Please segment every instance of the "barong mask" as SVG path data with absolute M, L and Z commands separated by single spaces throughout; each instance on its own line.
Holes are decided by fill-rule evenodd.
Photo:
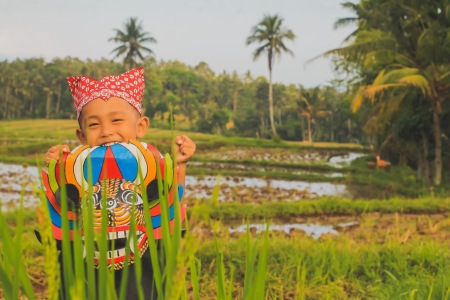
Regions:
M 154 238 L 159 240 L 162 236 L 161 225 L 161 201 L 158 190 L 157 167 L 157 158 L 161 172 L 161 180 L 169 187 L 168 200 L 170 227 L 174 222 L 174 193 L 178 192 L 178 198 L 181 202 L 183 194 L 183 185 L 174 187 L 174 176 L 177 172 L 172 170 L 172 161 L 168 155 L 164 157 L 151 145 L 130 140 L 130 143 L 121 143 L 105 146 L 90 147 L 86 145 L 77 147 L 70 153 L 65 153 L 58 163 L 53 160 L 48 167 L 48 173 L 43 171 L 42 176 L 53 228 L 53 233 L 56 240 L 62 240 L 61 199 L 67 199 L 68 211 L 69 233 L 72 240 L 74 229 L 79 228 L 82 236 L 85 228 L 82 215 L 84 211 L 81 207 L 82 197 L 86 198 L 86 204 L 92 206 L 93 214 L 92 227 L 95 233 L 101 231 L 102 221 L 102 204 L 106 205 L 108 246 L 107 259 L 108 269 L 122 269 L 126 259 L 126 246 L 129 242 L 131 253 L 129 257 L 128 264 L 134 263 L 134 256 L 139 254 L 140 258 L 148 247 L 148 234 L 146 228 L 142 187 L 145 187 L 149 206 Z M 130 226 L 133 217 L 135 223 L 138 250 L 134 248 L 134 243 L 126 240 L 130 238 Z M 61 182 L 60 173 L 65 176 L 66 197 L 61 197 Z M 96 249 L 93 255 L 95 267 L 99 266 L 100 253 Z M 186 213 L 186 205 L 180 207 L 181 220 L 184 220 Z M 60 172 L 63 167 L 65 172 Z

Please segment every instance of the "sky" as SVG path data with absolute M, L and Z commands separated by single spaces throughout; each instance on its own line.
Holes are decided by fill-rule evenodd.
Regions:
M 203 61 L 217 74 L 236 71 L 240 77 L 249 71 L 254 77 L 261 76 L 268 77 L 267 59 L 263 56 L 255 61 L 252 54 L 258 45 L 246 45 L 246 39 L 251 33 L 252 27 L 262 20 L 265 14 L 277 14 L 284 19 L 284 25 L 295 33 L 297 37 L 294 41 L 287 41 L 286 45 L 295 55 L 285 54 L 276 60 L 273 70 L 273 81 L 285 84 L 300 84 L 306 87 L 326 85 L 337 75 L 332 71 L 331 60 L 320 58 L 308 63 L 309 60 L 329 50 L 342 46 L 342 41 L 355 29 L 351 27 L 334 29 L 333 24 L 340 18 L 351 16 L 351 12 L 341 8 L 342 0 L 158 0 L 0 0 L 0 60 L 25 59 L 35 57 L 41 57 L 49 61 L 57 57 L 62 58 L 67 56 L 95 60 L 103 58 L 111 59 L 115 56 L 110 52 L 119 45 L 107 40 L 114 35 L 114 28 L 122 29 L 127 19 L 137 17 L 142 23 L 144 31 L 148 32 L 157 40 L 157 44 L 146 44 L 154 51 L 157 61 L 178 60 L 190 66 L 194 66 Z

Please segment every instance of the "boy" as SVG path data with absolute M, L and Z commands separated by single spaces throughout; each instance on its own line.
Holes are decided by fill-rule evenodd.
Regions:
M 150 124 L 149 118 L 140 115 L 142 111 L 141 102 L 144 88 L 143 69 L 138 67 L 119 76 L 108 76 L 101 79 L 102 83 L 97 85 L 93 79 L 83 76 L 73 76 L 68 78 L 69 83 L 77 113 L 79 127 L 76 131 L 76 135 L 82 144 L 87 144 L 92 147 L 115 142 L 127 142 L 131 139 L 140 139 L 145 135 Z M 186 164 L 196 151 L 196 145 L 188 136 L 183 135 L 175 137 L 175 142 L 177 146 L 176 162 L 179 167 L 180 177 L 180 183 L 184 184 Z M 58 160 L 61 152 L 69 152 L 69 147 L 65 145 L 57 145 L 48 149 L 44 159 L 47 166 L 51 159 Z M 132 78 L 134 83 L 128 83 L 128 93 L 121 91 L 122 87 L 111 83 L 129 82 Z M 93 88 L 86 92 L 81 92 L 93 83 Z M 129 89 L 131 84 L 137 88 Z M 120 89 L 113 90 L 108 87 Z M 127 89 L 127 85 L 125 84 L 125 92 Z
M 137 140 L 144 137 L 148 129 L 150 122 L 148 118 L 141 115 L 142 110 L 141 104 L 144 88 L 144 72 L 142 68 L 136 68 L 118 76 L 108 76 L 98 80 L 83 76 L 72 76 L 67 79 L 70 87 L 77 113 L 79 127 L 75 132 L 82 145 L 97 146 L 106 146 L 118 143 L 128 143 L 130 139 Z M 176 136 L 176 163 L 179 168 L 178 183 L 184 186 L 185 178 L 186 164 L 196 151 L 196 144 L 185 135 Z M 142 257 L 142 286 L 145 295 L 154 295 L 155 292 L 151 284 L 153 280 L 149 255 L 147 251 Z M 45 156 L 45 161 L 47 165 L 53 160 L 59 161 L 61 152 L 69 152 L 68 145 L 57 145 L 49 148 Z M 130 265 L 126 299 L 137 299 L 134 265 Z M 116 270 L 115 277 L 116 292 L 119 292 L 121 281 L 121 272 Z

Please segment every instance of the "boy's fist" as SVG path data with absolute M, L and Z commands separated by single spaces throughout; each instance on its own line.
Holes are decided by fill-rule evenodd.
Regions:
M 196 145 L 190 138 L 185 135 L 183 135 L 175 137 L 176 149 L 177 153 L 176 154 L 176 160 L 177 164 L 183 164 L 190 160 L 190 159 L 194 154 L 196 150 Z
M 47 167 L 52 159 L 58 161 L 59 161 L 60 155 L 62 153 L 70 152 L 69 147 L 66 145 L 55 145 L 48 149 L 48 150 L 45 156 L 45 162 Z

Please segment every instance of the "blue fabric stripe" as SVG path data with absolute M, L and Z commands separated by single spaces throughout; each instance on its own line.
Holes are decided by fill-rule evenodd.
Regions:
M 47 202 L 49 209 L 51 219 L 53 224 L 58 227 L 61 228 L 62 228 L 62 221 L 61 217 L 51 204 L 49 200 Z M 69 222 L 69 228 L 71 231 L 74 227 L 74 223 L 72 220 L 68 220 Z
M 152 226 L 154 229 L 160 227 L 161 225 L 161 214 L 158 214 L 160 215 L 150 217 L 152 218 Z M 170 221 L 174 219 L 174 205 L 172 204 L 169 208 L 169 219 Z
M 136 158 L 127 148 L 122 145 L 118 144 L 111 145 L 111 149 L 115 159 L 124 179 L 131 182 L 134 182 L 138 174 L 138 163 Z
M 92 151 L 85 160 L 83 164 L 83 172 L 85 180 L 89 183 L 88 178 L 88 173 L 89 175 L 88 168 L 88 164 L 89 160 L 91 160 L 92 170 L 92 180 L 91 184 L 95 184 L 99 179 L 101 171 L 103 166 L 105 154 L 107 149 L 107 147 L 98 147 Z

